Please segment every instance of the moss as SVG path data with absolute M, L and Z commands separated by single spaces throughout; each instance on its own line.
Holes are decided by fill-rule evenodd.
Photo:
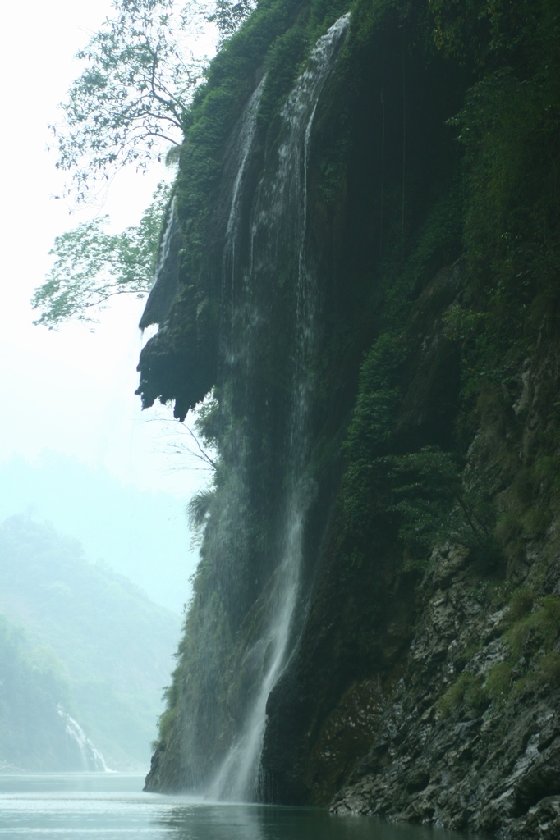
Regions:
M 464 712 L 469 716 L 474 716 L 480 713 L 487 704 L 487 698 L 485 694 L 481 677 L 465 671 L 447 689 L 439 699 L 437 706 L 438 711 L 442 717 L 450 717 Z
M 513 704 L 518 704 L 522 698 L 545 693 L 552 688 L 556 690 L 560 682 L 560 653 L 556 651 L 549 651 L 538 656 L 532 661 L 534 665 L 522 674 L 518 674 L 517 678 L 512 681 L 509 700 Z
M 532 609 L 535 601 L 535 596 L 533 592 L 526 588 L 519 588 L 513 592 L 510 598 L 507 619 L 510 625 L 518 621 L 528 615 Z
M 513 655 L 518 658 L 536 648 L 542 648 L 546 651 L 550 651 L 560 632 L 560 597 L 551 595 L 543 597 L 533 611 L 513 623 L 505 635 L 506 641 Z
M 499 544 L 506 546 L 517 540 L 520 534 L 521 528 L 519 517 L 516 512 L 509 509 L 505 509 L 497 516 L 494 532 L 495 537 Z
M 554 454 L 541 453 L 535 458 L 534 467 L 535 480 L 539 483 L 541 492 L 545 491 L 549 497 L 552 495 L 557 499 L 560 494 L 560 462 L 558 456 Z
M 508 465 L 514 472 L 514 478 L 501 500 L 502 509 L 497 519 L 495 533 L 496 537 L 502 545 L 508 545 L 510 552 L 517 550 L 519 554 L 521 541 L 541 537 L 545 534 L 553 519 L 552 504 L 555 497 L 554 486 L 558 483 L 554 471 L 555 458 L 541 454 L 538 461 L 520 468 L 514 464 Z
M 551 511 L 541 506 L 536 506 L 528 509 L 521 519 L 523 530 L 526 536 L 534 538 L 543 535 L 551 524 L 552 518 Z
M 544 684 L 556 687 L 560 684 L 560 652 L 556 651 L 552 651 L 542 655 L 537 662 L 535 670 L 539 681 Z
M 484 689 L 490 700 L 495 701 L 504 700 L 512 683 L 512 665 L 508 662 L 499 662 L 494 665 L 487 674 L 484 684 Z

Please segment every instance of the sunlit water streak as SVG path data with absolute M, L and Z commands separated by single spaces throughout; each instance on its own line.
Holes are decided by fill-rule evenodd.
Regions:
M 137 836 L 147 840 L 432 840 L 458 840 L 458 835 L 422 827 L 390 826 L 373 819 L 330 817 L 327 812 L 318 809 L 284 808 L 255 805 L 202 802 L 188 797 L 171 797 L 141 792 L 142 777 L 98 773 L 81 774 L 0 775 L 0 840 L 21 840 L 25 838 L 44 838 L 48 840 L 121 840 Z

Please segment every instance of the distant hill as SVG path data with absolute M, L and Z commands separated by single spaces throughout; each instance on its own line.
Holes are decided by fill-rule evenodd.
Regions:
M 172 613 L 154 604 L 133 583 L 101 566 L 88 562 L 79 543 L 58 533 L 50 526 L 23 515 L 5 520 L 0 526 L 0 611 L 8 621 L 25 629 L 25 647 L 43 650 L 43 659 L 51 661 L 54 680 L 47 693 L 49 699 L 61 704 L 101 752 L 109 766 L 118 769 L 141 768 L 146 766 L 160 711 L 162 689 L 168 683 L 179 629 L 178 620 Z
M 55 662 L 41 649 L 34 647 L 25 633 L 0 615 L 0 770 L 67 771 L 103 769 L 103 763 L 77 723 L 64 709 L 69 700 L 69 689 Z
M 153 601 L 179 614 L 189 596 L 189 579 L 197 565 L 197 552 L 191 545 L 184 499 L 189 497 L 192 472 L 186 471 L 184 497 L 158 491 L 151 492 L 121 483 L 102 468 L 93 468 L 58 453 L 45 453 L 29 462 L 20 457 L 0 462 L 0 521 L 23 512 L 31 514 L 35 520 L 49 522 L 61 533 L 70 534 L 80 541 L 88 558 L 103 563 L 137 583 Z

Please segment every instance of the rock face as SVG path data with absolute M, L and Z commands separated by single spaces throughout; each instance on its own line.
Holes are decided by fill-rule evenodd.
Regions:
M 469 581 L 465 553 L 446 545 L 432 558 L 433 570 L 420 587 L 421 613 L 402 675 L 383 698 L 383 710 L 377 720 L 370 751 L 355 770 L 352 782 L 337 795 L 332 807 L 335 812 L 375 813 L 416 822 L 434 821 L 458 829 L 473 828 L 500 837 L 551 836 L 558 831 L 558 764 L 560 753 L 557 674 L 535 677 L 530 664 L 525 679 L 510 676 L 494 688 L 491 675 L 501 675 L 507 655 L 503 632 L 508 620 L 503 609 L 493 610 L 484 592 Z
M 558 379 L 560 375 L 557 273 L 559 261 L 558 160 L 558 18 L 552 2 L 508 8 L 476 0 L 476 14 L 466 15 L 441 3 L 357 2 L 352 5 L 269 1 L 259 7 L 216 59 L 186 121 L 186 135 L 175 193 L 174 236 L 183 236 L 162 276 L 175 278 L 176 294 L 158 317 L 159 331 L 141 354 L 139 390 L 145 403 L 174 400 L 177 417 L 204 399 L 199 433 L 219 450 L 214 487 L 201 501 L 206 530 L 192 600 L 147 785 L 149 789 L 205 791 L 215 796 L 327 805 L 339 813 L 351 811 L 515 837 L 555 838 L 558 827 L 558 721 L 560 600 L 558 546 L 560 522 Z

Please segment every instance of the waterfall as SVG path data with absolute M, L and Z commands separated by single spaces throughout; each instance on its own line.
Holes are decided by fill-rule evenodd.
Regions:
M 231 194 L 231 199 L 226 229 L 226 240 L 224 250 L 223 271 L 224 281 L 229 278 L 230 286 L 230 303 L 233 311 L 235 290 L 235 254 L 236 244 L 240 223 L 240 203 L 246 172 L 256 133 L 258 112 L 266 80 L 266 74 L 262 79 L 250 98 L 242 118 L 234 156 L 235 177 Z M 227 299 L 228 292 L 223 288 L 223 299 Z
M 249 263 L 245 279 L 246 300 L 237 307 L 246 323 L 236 323 L 237 347 L 231 351 L 231 358 L 243 356 L 243 366 L 248 372 L 251 367 L 250 353 L 259 353 L 258 343 L 255 339 L 256 325 L 264 319 L 251 290 L 263 286 L 273 267 L 286 257 L 283 251 L 287 241 L 293 253 L 293 305 L 295 325 L 292 353 L 288 439 L 286 443 L 285 464 L 287 477 L 283 503 L 282 547 L 265 596 L 267 617 L 264 632 L 247 653 L 246 661 L 260 661 L 261 683 L 254 688 L 239 733 L 207 789 L 207 797 L 214 799 L 246 800 L 256 798 L 261 791 L 260 762 L 266 725 L 266 707 L 269 696 L 288 662 L 294 615 L 300 587 L 304 522 L 312 497 L 312 489 L 306 475 L 309 440 L 309 410 L 312 385 L 311 362 L 315 345 L 316 299 L 315 278 L 306 258 L 308 165 L 313 123 L 319 99 L 349 21 L 348 14 L 339 19 L 316 44 L 309 57 L 307 68 L 297 80 L 281 112 L 282 127 L 276 166 L 271 175 L 264 175 L 256 189 L 253 205 L 249 247 Z M 239 222 L 240 192 L 254 135 L 253 121 L 246 129 L 238 175 L 234 182 L 226 240 L 233 284 L 235 269 L 235 239 Z M 260 92 L 253 97 L 252 121 L 256 120 Z
M 58 716 L 64 721 L 66 733 L 74 744 L 78 747 L 81 760 L 81 770 L 86 771 L 111 772 L 110 771 L 102 754 L 87 736 L 78 722 L 60 706 L 57 709 Z

